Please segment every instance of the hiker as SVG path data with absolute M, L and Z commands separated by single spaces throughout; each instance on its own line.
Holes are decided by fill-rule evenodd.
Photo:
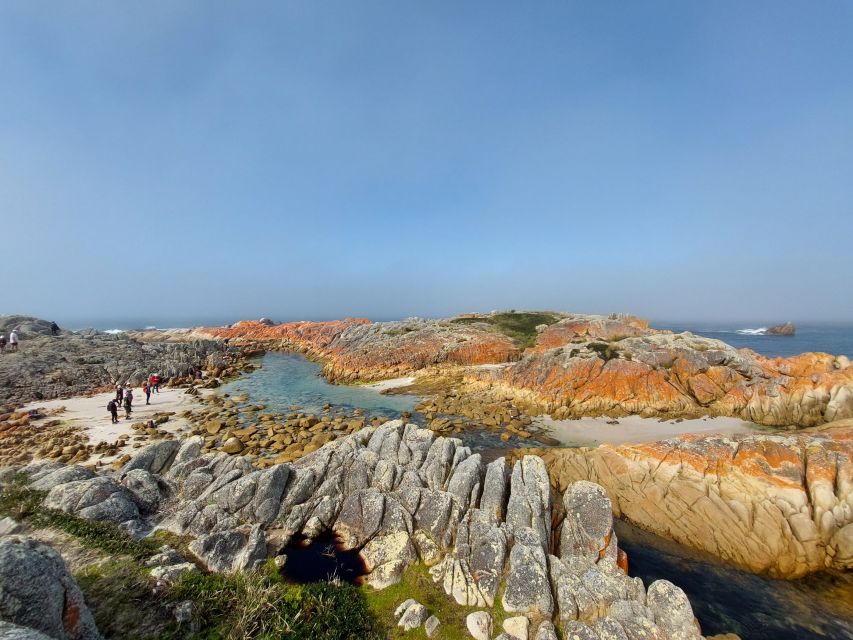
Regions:
M 16 330 L 13 329 L 9 335 L 9 347 L 10 351 L 18 351 L 18 336 Z
M 5 351 L 6 346 L 7 342 L 5 334 L 0 334 L 0 353 L 4 353 Z
M 160 381 L 159 375 L 153 372 L 149 377 L 149 385 L 157 394 L 161 390 L 159 389 Z
M 126 420 L 129 420 L 131 418 L 133 395 L 131 387 L 128 387 L 125 392 L 124 401 L 124 407 L 126 414 Z
M 146 397 L 146 405 L 149 405 L 150 403 L 151 387 L 147 384 L 149 383 L 143 383 L 142 389 Z
M 60 331 L 60 327 L 54 322 L 52 322 L 51 325 L 50 329 L 53 336 L 55 336 L 59 335 Z
M 118 405 L 114 399 L 110 399 L 107 405 L 107 409 L 111 415 L 112 419 L 112 423 L 114 424 L 118 423 Z
M 116 396 L 115 400 L 118 406 L 122 404 L 124 396 L 124 390 L 121 384 L 116 384 Z

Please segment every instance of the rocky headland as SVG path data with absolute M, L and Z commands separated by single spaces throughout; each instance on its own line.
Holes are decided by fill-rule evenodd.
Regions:
M 428 430 L 394 421 L 357 431 L 291 463 L 258 470 L 244 458 L 221 452 L 202 453 L 202 438 L 160 442 L 144 448 L 118 470 L 96 473 L 83 467 L 40 462 L 2 473 L 4 498 L 14 491 L 29 495 L 30 507 L 48 517 L 106 523 L 137 539 L 157 530 L 179 536 L 144 563 L 155 594 L 183 585 L 201 572 L 252 573 L 270 560 L 286 571 L 289 543 L 334 532 L 342 548 L 357 550 L 364 563 L 366 588 L 374 591 L 388 588 L 427 568 L 436 594 L 455 605 L 440 619 L 422 603 L 410 599 L 396 603 L 400 626 L 409 630 L 425 625 L 429 637 L 453 627 L 480 640 L 489 638 L 552 640 L 558 635 L 595 640 L 633 638 L 685 639 L 702 637 L 686 595 L 676 586 L 662 579 L 648 585 L 625 574 L 626 561 L 613 531 L 610 499 L 600 486 L 581 480 L 554 493 L 542 458 L 528 454 L 510 466 L 503 458 L 486 465 L 457 439 L 438 437 Z M 55 552 L 19 533 L 18 524 L 3 525 L 14 534 L 0 539 L 0 616 L 23 637 L 98 638 L 91 616 Z M 193 601 L 174 614 L 192 620 Z M 42 577 L 33 585 L 26 581 L 38 572 Z M 10 571 L 10 563 L 29 572 Z
M 853 566 L 853 420 L 846 420 L 792 434 L 769 435 L 701 436 L 685 435 L 659 442 L 617 446 L 603 445 L 593 449 L 553 449 L 540 451 L 557 490 L 581 479 L 595 482 L 606 488 L 616 514 L 643 528 L 686 545 L 713 554 L 750 571 L 791 579 L 824 569 L 850 570 Z
M 648 322 L 629 316 L 592 316 L 536 313 L 469 316 L 452 319 L 372 323 L 363 319 L 271 325 L 248 321 L 225 328 L 208 328 L 189 331 L 185 336 L 226 339 L 233 344 L 248 343 L 270 349 L 297 350 L 322 363 L 328 379 L 345 382 L 367 381 L 406 375 L 457 375 L 462 366 L 469 391 L 493 392 L 496 396 L 512 398 L 514 405 L 530 414 L 549 414 L 556 418 L 608 415 L 635 415 L 668 417 L 730 416 L 765 425 L 808 427 L 853 416 L 853 370 L 847 357 L 811 352 L 788 358 L 766 358 L 746 349 L 736 349 L 723 342 L 686 333 L 677 334 L 648 327 Z M 544 322 L 515 331 L 506 324 L 514 317 L 542 316 Z
M 182 378 L 195 368 L 205 369 L 217 375 L 234 375 L 241 369 L 243 353 L 219 340 L 205 340 L 191 339 L 173 343 L 144 341 L 123 333 L 111 334 L 89 330 L 71 332 L 60 329 L 55 334 L 51 327 L 52 323 L 24 316 L 1 316 L 4 326 L 21 327 L 19 351 L 4 353 L 0 358 L 0 407 L 12 408 L 31 401 L 74 396 L 117 383 L 139 385 L 156 372 L 165 380 Z

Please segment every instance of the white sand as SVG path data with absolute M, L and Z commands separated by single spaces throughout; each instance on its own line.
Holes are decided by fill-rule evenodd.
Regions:
M 408 377 L 402 377 L 380 381 L 373 383 L 365 384 L 364 387 L 381 392 L 391 389 L 409 386 L 415 382 L 416 379 L 413 375 Z
M 633 416 L 618 418 L 619 424 L 612 425 L 606 423 L 614 419 L 608 417 L 555 420 L 547 416 L 534 417 L 534 424 L 544 427 L 548 434 L 567 446 L 597 446 L 604 443 L 615 445 L 658 441 L 684 434 L 723 434 L 728 435 L 761 431 L 761 427 L 737 418 L 723 417 L 663 421 L 656 418 L 648 418 Z
M 110 399 L 115 397 L 115 393 L 103 393 L 88 397 L 82 396 L 65 399 L 32 402 L 23 408 L 27 410 L 39 408 L 47 411 L 65 406 L 65 410 L 50 418 L 58 418 L 73 426 L 77 426 L 88 437 L 90 445 L 105 442 L 112 443 L 121 435 L 129 435 L 128 443 L 122 450 L 119 455 L 133 451 L 133 436 L 138 434 L 130 426 L 135 423 L 148 421 L 158 412 L 179 412 L 193 408 L 196 404 L 195 398 L 186 394 L 184 389 L 161 389 L 160 393 L 152 392 L 149 406 L 145 404 L 145 395 L 138 386 L 134 391 L 133 409 L 130 420 L 126 420 L 123 406 L 119 410 L 119 422 L 112 425 L 111 416 L 105 408 Z M 159 430 L 176 433 L 187 430 L 189 426 L 188 420 L 172 415 L 168 421 L 158 426 Z M 94 455 L 86 464 L 94 460 L 107 463 L 111 458 Z

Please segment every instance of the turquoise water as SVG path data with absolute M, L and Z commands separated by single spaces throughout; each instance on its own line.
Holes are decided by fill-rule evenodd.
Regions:
M 248 393 L 252 401 L 263 403 L 270 410 L 282 413 L 291 412 L 291 406 L 299 406 L 301 411 L 308 413 L 320 413 L 327 403 L 338 409 L 348 412 L 358 408 L 368 417 L 379 416 L 396 419 L 404 411 L 413 412 L 419 398 L 411 395 L 384 395 L 375 390 L 363 386 L 335 385 L 328 383 L 321 375 L 321 366 L 297 354 L 270 352 L 261 357 L 262 368 L 225 385 L 219 389 L 219 393 L 239 394 Z

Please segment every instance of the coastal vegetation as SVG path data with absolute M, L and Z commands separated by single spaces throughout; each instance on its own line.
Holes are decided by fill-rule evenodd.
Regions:
M 451 322 L 461 324 L 476 324 L 485 323 L 498 332 L 514 340 L 520 348 L 528 348 L 534 345 L 538 334 L 537 327 L 541 325 L 550 325 L 560 321 L 560 315 L 546 312 L 516 312 L 512 311 L 483 316 L 455 318 Z

